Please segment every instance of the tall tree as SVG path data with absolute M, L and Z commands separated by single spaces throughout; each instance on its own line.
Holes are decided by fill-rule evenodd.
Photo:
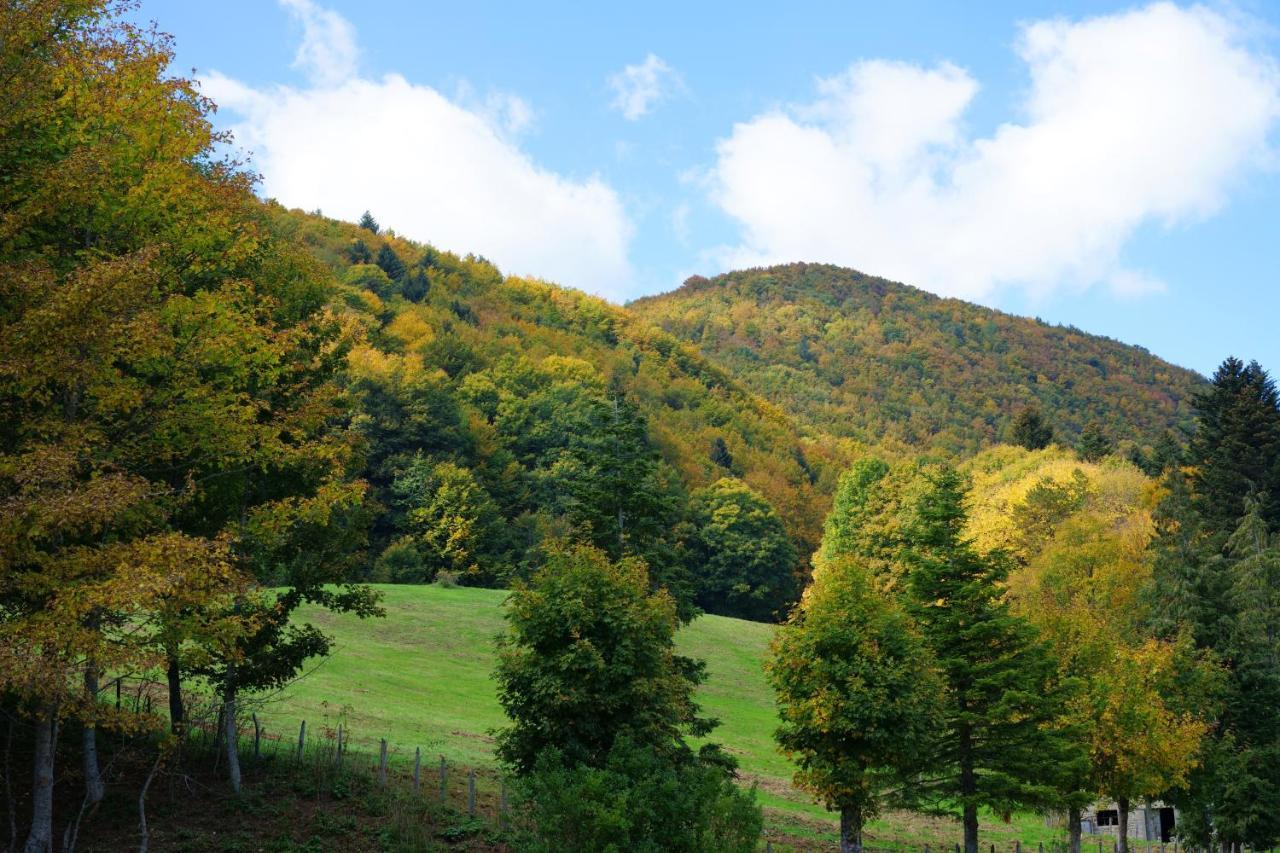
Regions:
M 378 267 L 382 269 L 390 280 L 398 282 L 406 273 L 405 265 L 393 248 L 388 243 L 384 243 L 377 252 L 375 262 Z
M 1187 449 L 1187 463 L 1190 467 L 1193 502 L 1199 515 L 1224 539 L 1245 514 L 1245 498 L 1252 493 L 1262 496 L 1261 514 L 1268 526 L 1275 529 L 1280 522 L 1280 398 L 1268 373 L 1256 361 L 1246 365 L 1236 358 L 1227 358 L 1215 372 L 1210 387 L 1196 397 L 1197 426 Z
M 946 688 L 942 733 L 929 770 L 913 791 L 923 804 L 933 809 L 959 812 L 963 827 L 966 853 L 977 852 L 979 809 L 985 807 L 1001 813 L 1024 807 L 1041 808 L 1055 805 L 1062 777 L 1079 771 L 1084 757 L 1075 740 L 1062 726 L 1070 687 L 1059 679 L 1056 662 L 1030 622 L 1011 613 L 1002 591 L 1010 561 L 1000 553 L 980 554 L 966 538 L 965 483 L 956 470 L 945 467 L 930 476 L 930 488 L 919 501 L 916 522 L 907 534 L 909 609 L 937 663 Z
M 367 209 L 361 216 L 358 222 L 359 227 L 367 230 L 374 234 L 378 234 L 380 229 L 379 223 Z
M 765 669 L 777 696 L 781 724 L 776 735 L 779 744 L 796 764 L 795 782 L 840 814 L 842 853 L 861 850 L 863 825 L 924 769 L 940 724 L 943 689 L 927 649 L 901 608 L 876 588 L 874 578 L 853 557 L 845 556 L 826 564 L 790 621 L 778 631 Z

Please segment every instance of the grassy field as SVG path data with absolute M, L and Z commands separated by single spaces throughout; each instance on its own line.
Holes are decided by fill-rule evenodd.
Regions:
M 319 737 L 343 724 L 355 749 L 372 750 L 383 737 L 390 743 L 393 761 L 410 762 L 416 746 L 435 762 L 441 754 L 451 762 L 484 768 L 493 764 L 491 731 L 505 722 L 490 676 L 493 664 L 493 638 L 502 628 L 503 591 L 431 586 L 383 586 L 386 619 L 366 620 L 319 611 L 303 611 L 301 617 L 322 627 L 336 638 L 334 653 L 280 695 L 269 697 L 258 713 L 270 735 L 296 739 L 299 720 L 306 718 L 309 730 Z M 810 840 L 815 848 L 824 848 L 836 837 L 833 817 L 790 786 L 791 765 L 776 749 L 771 738 L 776 722 L 772 695 L 760 667 L 773 628 L 768 625 L 705 615 L 678 633 L 681 652 L 707 661 L 709 677 L 700 694 L 705 712 L 722 720 L 713 737 L 737 757 L 743 776 L 757 783 L 770 823 L 780 838 Z M 881 847 L 932 845 L 935 850 L 949 850 L 959 836 L 959 825 L 944 819 L 892 813 L 868 827 L 869 842 Z M 989 820 L 983 826 L 983 842 L 1009 851 L 1017 840 L 1032 850 L 1061 837 L 1036 815 L 1015 815 L 1011 821 Z

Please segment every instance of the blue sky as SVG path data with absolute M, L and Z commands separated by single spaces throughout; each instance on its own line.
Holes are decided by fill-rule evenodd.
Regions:
M 507 272 L 540 276 L 620 300 L 669 289 L 690 274 L 789 260 L 826 261 L 1145 346 L 1165 358 L 1206 373 L 1230 353 L 1280 369 L 1280 340 L 1271 330 L 1280 308 L 1280 71 L 1280 8 L 1266 4 L 1196 6 L 1083 3 L 536 4 L 222 0 L 215 9 L 185 0 L 144 0 L 140 14 L 177 37 L 177 69 L 196 73 L 264 177 L 263 191 L 288 204 L 350 219 L 369 207 L 386 227 L 451 250 L 486 254 Z

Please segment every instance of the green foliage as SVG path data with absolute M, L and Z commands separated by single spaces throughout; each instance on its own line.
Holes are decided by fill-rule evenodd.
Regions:
M 1089 421 L 1106 421 L 1116 437 L 1151 442 L 1164 430 L 1190 428 L 1192 394 L 1204 384 L 1200 376 L 1157 359 L 1144 350 L 1078 331 L 998 312 L 834 266 L 800 263 L 732 272 L 710 279 L 695 277 L 671 293 L 635 300 L 628 308 L 698 348 L 738 380 L 810 428 L 895 452 L 914 448 L 965 455 L 1002 439 L 1020 407 L 1037 405 L 1071 443 Z
M 676 654 L 673 641 L 678 622 L 674 603 L 664 591 L 650 592 L 645 565 L 635 557 L 612 562 L 602 551 L 581 544 L 554 553 L 528 584 L 517 584 L 507 604 L 508 631 L 499 639 L 499 661 L 495 673 L 501 703 L 512 724 L 499 733 L 497 752 L 501 759 L 522 774 L 530 772 L 545 749 L 556 748 L 568 764 L 603 767 L 616 740 L 626 734 L 637 747 L 674 761 L 690 754 L 684 736 L 706 734 L 714 724 L 700 717 L 692 693 L 705 676 L 702 664 Z
M 1081 770 L 1084 756 L 1072 735 L 1061 727 L 1069 693 L 1058 677 L 1056 661 L 1029 622 L 1011 613 L 1002 591 L 1010 563 L 1001 553 L 980 554 L 966 538 L 965 484 L 956 470 L 944 468 L 930 476 L 930 487 L 918 504 L 918 520 L 910 532 L 907 547 L 909 608 L 937 662 L 946 687 L 943 733 L 926 776 L 913 788 L 913 795 L 933 808 L 958 812 L 964 824 L 966 851 L 977 848 L 977 811 L 984 806 L 999 813 L 1022 807 L 1051 807 L 1057 802 L 1056 788 Z
M 367 209 L 361 216 L 358 223 L 359 227 L 376 235 L 379 231 L 379 224 Z
M 623 735 L 615 741 L 601 767 L 571 764 L 558 749 L 549 749 L 540 754 L 531 772 L 517 783 L 517 798 L 531 823 L 529 838 L 522 840 L 521 850 L 575 853 L 618 853 L 674 851 L 693 853 L 726 853 L 755 851 L 764 821 L 753 791 L 741 791 L 721 767 L 694 759 L 673 764 Z
M 816 795 L 828 808 L 842 813 L 842 825 L 859 842 L 864 823 L 874 817 L 895 792 L 915 782 L 913 777 L 924 769 L 941 721 L 942 685 L 934 670 L 932 658 L 900 606 L 876 589 L 874 577 L 852 556 L 826 561 L 801 606 L 775 639 L 766 669 L 777 696 L 781 724 L 776 735 L 779 745 L 797 763 L 796 785 Z
M 1206 522 L 1221 533 L 1229 532 L 1246 513 L 1245 500 L 1252 493 L 1261 497 L 1260 511 L 1268 526 L 1273 529 L 1280 525 L 1280 401 L 1273 380 L 1256 361 L 1247 365 L 1235 358 L 1227 358 L 1214 374 L 1211 386 L 1196 397 L 1197 426 L 1187 451 L 1195 509 Z
M 1039 450 L 1049 446 L 1054 440 L 1053 430 L 1044 420 L 1038 408 L 1031 406 L 1026 406 L 1020 411 L 1012 423 L 1010 430 L 1010 439 L 1012 443 L 1030 450 Z
M 343 279 L 344 283 L 352 287 L 368 290 L 383 298 L 390 296 L 394 290 L 394 283 L 379 266 L 367 262 L 355 264 L 348 269 Z
M 740 480 L 723 478 L 693 493 L 690 510 L 693 532 L 687 545 L 698 605 L 709 612 L 758 620 L 777 619 L 798 597 L 797 555 L 776 512 L 763 497 Z
M 387 243 L 383 243 L 376 254 L 375 263 L 386 275 L 391 281 L 397 281 L 405 275 L 406 269 L 405 265 L 393 248 Z
M 1077 449 L 1081 459 L 1088 462 L 1096 462 L 1111 454 L 1114 450 L 1114 446 L 1098 422 L 1089 422 L 1082 432 Z
M 416 580 L 429 581 L 439 571 L 457 572 L 474 584 L 485 585 L 497 579 L 496 555 L 501 542 L 500 517 L 495 503 L 471 470 L 449 462 L 433 463 L 417 455 L 396 477 L 391 486 L 397 509 L 403 516 L 402 527 L 414 537 L 419 551 L 426 559 L 425 577 Z

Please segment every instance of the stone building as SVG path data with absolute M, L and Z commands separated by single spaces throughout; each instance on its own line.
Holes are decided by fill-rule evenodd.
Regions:
M 1131 805 L 1128 816 L 1128 837 L 1133 840 L 1141 840 L 1168 843 L 1171 839 L 1177 816 L 1176 809 L 1157 801 L 1150 803 Z M 1100 802 L 1082 813 L 1082 835 L 1119 836 L 1119 806 L 1114 803 Z

